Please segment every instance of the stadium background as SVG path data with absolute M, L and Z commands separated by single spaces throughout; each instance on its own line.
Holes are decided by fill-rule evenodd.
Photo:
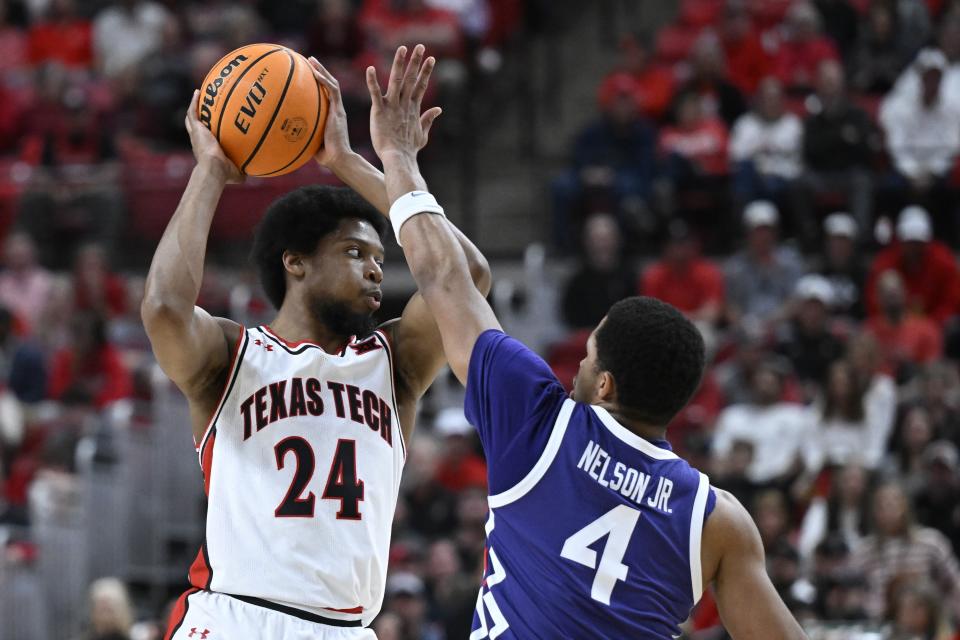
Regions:
M 183 400 L 155 367 L 137 309 L 149 258 L 193 165 L 182 123 L 190 93 L 220 54 L 250 41 L 280 42 L 323 61 L 343 85 L 354 146 L 370 158 L 362 70 L 369 63 L 383 71 L 396 45 L 423 42 L 440 60 L 429 102 L 445 107 L 423 159 L 427 179 L 453 218 L 491 259 L 495 281 L 492 298 L 506 329 L 540 351 L 568 384 L 584 349 L 585 336 L 612 301 L 639 292 L 664 298 L 694 317 L 707 339 L 712 361 L 701 389 L 668 432 L 673 446 L 746 504 L 761 530 L 772 580 L 815 638 L 956 638 L 960 614 L 960 375 L 957 191 L 960 178 L 960 2 L 945 0 L 682 0 L 678 2 L 506 0 L 0 0 L 0 493 L 0 640 L 157 638 L 172 597 L 180 592 L 202 534 L 204 503 Z M 482 562 L 486 470 L 454 380 L 444 375 L 425 398 L 396 516 L 386 603 L 376 627 L 381 640 L 466 639 Z M 252 325 L 271 317 L 245 258 L 252 226 L 270 199 L 300 184 L 336 181 L 312 162 L 294 175 L 229 187 L 214 222 L 200 305 Z M 383 317 L 397 313 L 414 286 L 398 249 L 389 243 Z M 724 634 L 709 595 L 691 616 L 689 638 L 722 638 Z

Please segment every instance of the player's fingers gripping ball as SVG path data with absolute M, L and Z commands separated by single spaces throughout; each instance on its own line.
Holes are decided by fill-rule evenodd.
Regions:
M 198 118 L 216 137 L 227 157 L 245 174 L 256 176 L 276 176 L 294 171 L 316 154 L 321 146 L 328 107 L 327 91 L 319 86 L 306 59 L 298 53 L 280 45 L 268 44 L 252 44 L 232 51 L 217 62 L 203 81 L 198 106 Z

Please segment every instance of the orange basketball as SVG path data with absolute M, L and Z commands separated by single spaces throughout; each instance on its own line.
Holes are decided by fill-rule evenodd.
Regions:
M 236 49 L 219 60 L 204 79 L 198 104 L 198 118 L 216 137 L 228 158 L 244 173 L 254 176 L 276 176 L 294 171 L 316 154 L 321 145 L 328 106 L 326 91 L 319 87 L 305 57 L 283 46 L 271 44 L 253 44 Z

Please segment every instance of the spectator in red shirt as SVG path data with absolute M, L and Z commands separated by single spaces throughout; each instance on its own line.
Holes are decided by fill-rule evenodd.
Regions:
M 462 56 L 463 34 L 457 15 L 449 11 L 429 7 L 424 0 L 365 0 L 359 16 L 359 24 L 364 31 L 367 42 L 377 44 L 381 51 L 394 51 L 400 44 L 423 43 L 432 52 L 439 57 L 458 57 Z
M 820 18 L 815 7 L 810 2 L 799 2 L 791 6 L 788 12 L 785 26 L 788 32 L 788 38 L 781 42 L 774 63 L 775 73 L 789 90 L 797 92 L 806 92 L 812 88 L 821 63 L 826 60 L 839 60 L 836 48 L 830 40 L 821 34 Z
M 129 397 L 132 391 L 132 380 L 119 352 L 107 339 L 105 320 L 100 316 L 89 312 L 75 316 L 71 323 L 72 346 L 61 349 L 53 355 L 49 386 L 49 396 L 53 399 L 59 399 L 69 392 L 73 396 L 84 396 L 91 405 L 101 408 L 117 400 Z
M 940 357 L 943 345 L 942 329 L 928 317 L 907 313 L 907 301 L 903 278 L 899 272 L 891 269 L 880 274 L 876 283 L 876 295 L 880 312 L 869 317 L 865 328 L 877 341 L 886 372 L 903 380 L 915 365 L 933 362 Z
M 41 64 L 46 62 L 57 61 L 69 67 L 80 68 L 87 68 L 91 66 L 93 58 L 92 49 L 92 29 L 90 21 L 79 17 L 76 12 L 74 0 L 52 0 L 47 10 L 45 19 L 32 26 L 29 32 L 29 61 L 33 64 Z
M 674 178 L 680 180 L 693 174 L 718 176 L 728 174 L 728 156 L 727 152 L 728 130 L 723 121 L 704 113 L 700 96 L 693 92 L 687 92 L 679 97 L 676 106 L 676 125 L 663 128 L 660 137 L 660 151 L 673 166 L 672 174 Z
M 107 317 L 114 317 L 124 314 L 127 309 L 127 290 L 123 278 L 110 271 L 105 252 L 102 246 L 95 244 L 89 244 L 80 248 L 74 261 L 73 282 L 76 310 L 81 311 L 92 311 Z
M 450 408 L 442 411 L 437 415 L 434 425 L 435 432 L 444 438 L 443 447 L 443 454 L 436 471 L 435 479 L 442 487 L 455 494 L 469 487 L 486 487 L 486 477 L 487 471 L 485 462 L 473 449 L 474 430 L 467 420 L 461 408 Z
M 617 70 L 607 75 L 602 82 L 598 91 L 598 101 L 602 109 L 608 109 L 617 96 L 624 92 L 629 92 L 633 97 L 641 114 L 653 120 L 660 120 L 665 116 L 673 93 L 675 81 L 672 71 L 664 66 L 651 64 L 649 45 L 641 37 L 629 35 L 620 40 L 621 60 Z
M 744 95 L 753 95 L 761 79 L 770 74 L 772 61 L 762 42 L 759 34 L 752 24 L 750 13 L 744 5 L 736 2 L 731 2 L 726 5 L 720 27 L 721 43 L 726 57 L 728 78 Z
M 891 269 L 899 273 L 903 279 L 906 291 L 906 312 L 925 315 L 942 326 L 960 309 L 960 275 L 953 254 L 943 243 L 933 240 L 932 229 L 928 213 L 919 206 L 909 206 L 901 212 L 897 226 L 897 242 L 879 253 L 872 264 L 866 292 L 868 315 L 877 316 L 882 311 L 877 289 L 880 274 Z
M 724 300 L 724 283 L 722 271 L 711 261 L 700 256 L 697 241 L 690 233 L 687 225 L 677 220 L 670 228 L 670 235 L 661 260 L 652 263 L 643 274 L 639 294 L 658 298 L 676 307 L 694 320 L 712 324 L 718 319 Z

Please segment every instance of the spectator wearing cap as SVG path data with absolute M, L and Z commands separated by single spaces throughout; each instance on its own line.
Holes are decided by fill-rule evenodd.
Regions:
M 802 450 L 809 442 L 813 427 L 810 414 L 801 404 L 782 401 L 786 372 L 770 360 L 758 368 L 752 378 L 752 399 L 748 402 L 727 407 L 718 417 L 712 445 L 712 459 L 721 473 L 737 443 L 747 444 L 752 450 L 752 457 L 747 469 L 747 479 L 759 485 L 767 485 L 791 480 L 801 470 Z
M 616 219 L 611 214 L 597 213 L 589 217 L 584 227 L 583 236 L 584 254 L 580 265 L 564 286 L 561 299 L 562 317 L 570 329 L 594 328 L 606 314 L 612 304 L 634 293 L 636 280 L 635 271 L 623 255 L 623 236 Z
M 831 284 L 822 276 L 812 274 L 803 276 L 797 283 L 793 296 L 794 300 L 791 320 L 782 327 L 776 350 L 792 363 L 795 374 L 806 389 L 808 398 L 812 398 L 818 385 L 825 379 L 830 364 L 843 355 L 845 347 L 831 326 L 831 308 L 834 296 Z
M 667 241 L 661 259 L 650 264 L 643 273 L 638 293 L 665 301 L 677 308 L 693 320 L 708 325 L 713 325 L 718 319 L 724 303 L 724 286 L 723 273 L 714 262 L 700 255 L 699 244 L 687 225 L 680 221 L 675 221 L 669 228 Z
M 586 126 L 578 135 L 574 143 L 570 167 L 554 180 L 552 186 L 554 221 L 554 239 L 558 247 L 568 251 L 577 247 L 576 233 L 580 231 L 582 221 L 588 214 L 600 211 L 609 211 L 618 214 L 629 206 L 636 206 L 636 201 L 643 202 L 649 200 L 655 166 L 656 133 L 651 125 L 640 113 L 634 94 L 625 90 L 619 93 L 602 109 L 600 118 Z
M 747 202 L 761 198 L 773 200 L 783 204 L 785 200 L 785 193 L 791 182 L 799 176 L 802 170 L 801 152 L 803 128 L 800 119 L 795 115 L 786 111 L 784 107 L 782 85 L 775 77 L 766 77 L 759 85 L 753 110 L 739 117 L 732 130 L 729 147 L 730 159 L 733 166 L 733 188 L 736 202 L 741 206 Z
M 852 216 L 845 212 L 835 212 L 825 217 L 823 227 L 825 239 L 822 255 L 816 259 L 814 271 L 825 277 L 830 283 L 833 293 L 833 308 L 837 315 L 861 321 L 865 315 L 863 295 L 868 271 L 868 264 L 865 257 L 858 249 L 858 227 Z
M 818 69 L 822 62 L 829 60 L 836 61 L 840 59 L 835 45 L 828 38 L 822 35 L 821 19 L 812 3 L 804 1 L 793 3 L 788 11 L 784 25 L 787 36 L 780 44 L 774 60 L 774 70 L 789 92 L 804 92 L 813 86 Z
M 749 96 L 754 94 L 760 81 L 771 72 L 772 61 L 752 20 L 749 10 L 744 2 L 733 1 L 726 3 L 719 26 L 720 41 L 727 61 L 727 74 L 730 82 L 740 90 L 743 95 Z
M 467 420 L 461 407 L 441 410 L 434 423 L 434 429 L 437 435 L 443 438 L 443 452 L 436 471 L 435 480 L 448 491 L 457 493 L 468 487 L 486 487 L 486 465 L 483 459 L 475 453 L 474 440 L 474 429 Z
M 758 322 L 762 324 L 773 322 L 783 315 L 785 306 L 804 270 L 801 259 L 795 250 L 778 244 L 777 230 L 779 215 L 775 205 L 767 201 L 754 201 L 744 209 L 743 219 L 747 234 L 746 247 L 728 260 L 725 270 L 726 274 L 728 310 L 735 322 Z
M 921 81 L 921 89 L 916 101 L 908 101 L 894 96 L 881 106 L 880 118 L 895 171 L 891 178 L 891 188 L 910 200 L 927 203 L 936 213 L 935 222 L 943 237 L 953 245 L 958 242 L 956 225 L 952 219 L 954 212 L 949 197 L 947 180 L 960 148 L 960 106 L 951 104 L 943 98 L 941 88 L 947 62 L 943 53 L 935 49 L 926 49 L 919 54 L 914 64 Z
M 604 78 L 598 90 L 598 102 L 602 109 L 606 109 L 620 95 L 627 93 L 633 97 L 641 114 L 645 117 L 655 121 L 661 120 L 666 114 L 674 90 L 675 80 L 672 72 L 669 68 L 651 63 L 649 45 L 644 38 L 634 34 L 630 34 L 623 37 L 620 42 L 620 50 L 621 58 L 617 69 Z
M 902 276 L 893 269 L 881 273 L 877 281 L 877 298 L 880 311 L 867 319 L 865 329 L 875 338 L 880 349 L 886 371 L 900 380 L 906 380 L 919 366 L 935 361 L 941 356 L 943 345 L 942 329 L 931 319 L 922 315 L 908 314 L 906 294 Z
M 929 444 L 922 455 L 923 465 L 924 483 L 914 498 L 914 512 L 919 523 L 938 530 L 951 541 L 954 553 L 960 553 L 960 464 L 957 447 L 954 443 L 946 440 L 939 440 Z
M 0 2 L 0 75 L 26 69 L 28 61 L 28 41 L 25 31 L 15 21 L 9 2 Z
M 395 614 L 400 618 L 403 629 L 403 638 L 411 640 L 443 640 L 443 636 L 437 626 L 428 619 L 427 610 L 428 604 L 426 598 L 424 583 L 420 577 L 410 572 L 398 572 L 388 577 L 386 585 L 387 606 L 386 611 Z
M 906 314 L 924 314 L 942 327 L 960 310 L 960 273 L 950 249 L 942 243 L 934 240 L 929 215 L 922 207 L 910 206 L 901 211 L 896 228 L 896 243 L 878 253 L 872 264 L 866 290 L 867 315 L 874 316 L 879 315 L 881 311 L 877 288 L 880 275 L 886 271 L 893 270 L 899 273 L 903 279 L 906 290 Z
M 929 577 L 941 591 L 955 615 L 960 612 L 960 566 L 948 540 L 937 530 L 915 524 L 907 494 L 896 480 L 888 480 L 878 487 L 872 498 L 874 533 L 866 537 L 855 549 L 851 561 L 853 567 L 863 572 L 868 582 L 867 611 L 875 620 L 894 613 L 886 609 L 888 589 L 894 581 L 925 576 Z
M 814 110 L 804 121 L 803 144 L 803 161 L 805 168 L 794 193 L 794 210 L 799 219 L 816 220 L 818 201 L 825 195 L 841 194 L 846 200 L 848 208 L 862 232 L 872 228 L 872 207 L 873 185 L 870 170 L 871 155 L 880 149 L 880 140 L 876 130 L 868 115 L 861 109 L 851 103 L 847 95 L 843 66 L 835 60 L 826 60 L 817 68 Z

